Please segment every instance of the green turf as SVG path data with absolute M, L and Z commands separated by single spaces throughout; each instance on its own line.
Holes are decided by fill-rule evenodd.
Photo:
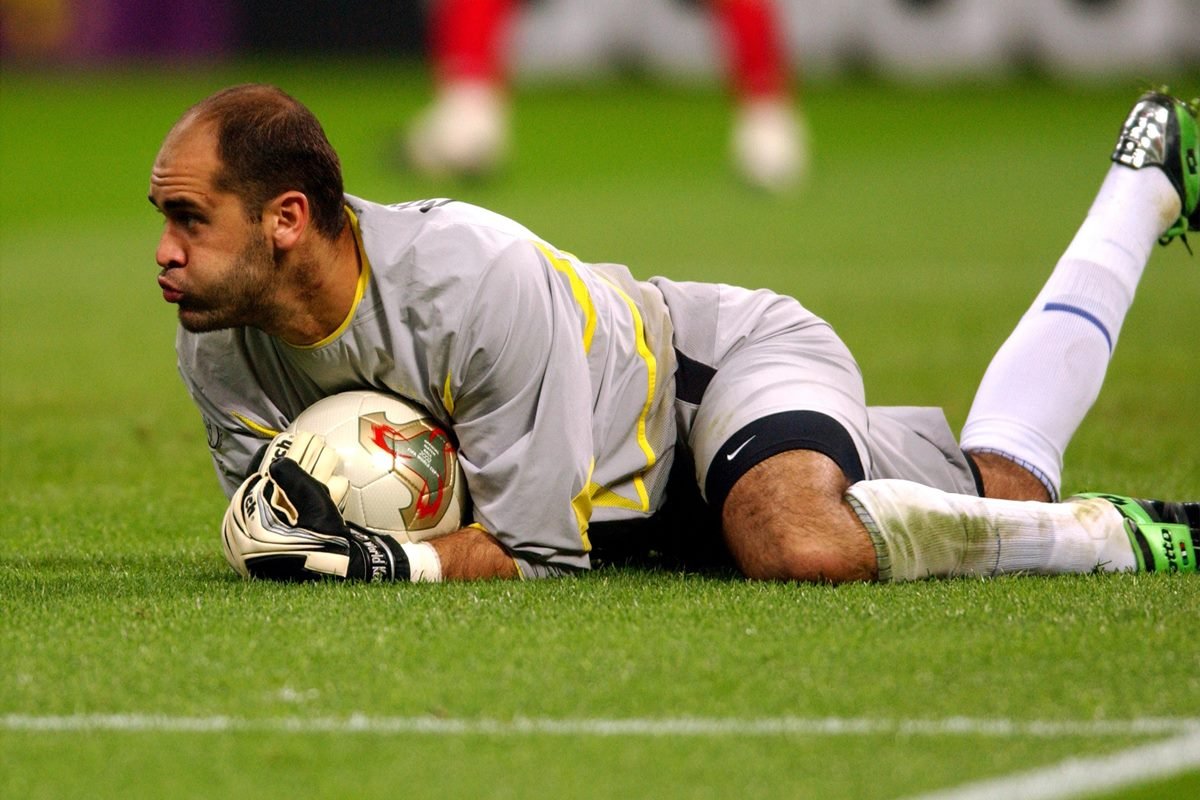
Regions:
M 215 529 L 224 506 L 204 449 L 203 430 L 173 370 L 173 317 L 154 285 L 158 217 L 145 201 L 149 165 L 165 130 L 187 104 L 230 81 L 276 80 L 315 108 L 342 155 L 350 191 L 385 201 L 450 194 L 510 214 L 583 259 L 625 261 L 635 273 L 767 285 L 792 293 L 833 322 L 860 357 L 872 402 L 941 405 L 959 426 L 982 371 L 1082 219 L 1137 83 L 1072 88 L 1033 81 L 933 90 L 843 80 L 807 88 L 816 153 L 812 183 L 796 197 L 766 198 L 739 187 L 724 160 L 729 108 L 718 91 L 631 83 L 521 89 L 516 100 L 516 156 L 500 180 L 484 184 L 426 183 L 392 169 L 395 128 L 423 102 L 426 79 L 405 67 L 351 62 L 319 68 L 263 63 L 210 71 L 0 75 L 0 590 L 0 719 L 117 714 L 232 720 L 243 729 L 208 731 L 29 731 L 10 722 L 0 729 L 0 797 L 412 796 L 417 797 L 900 797 L 1152 742 L 1164 734 L 873 732 L 611 736 L 522 730 L 513 720 L 799 720 L 1079 722 L 1200 717 L 1200 582 L 1135 576 L 933 582 L 901 586 L 761 586 L 719 577 L 617 571 L 544 584 L 286 587 L 238 582 L 221 559 Z M 1068 454 L 1067 490 L 1091 488 L 1170 497 L 1199 496 L 1200 262 L 1177 244 L 1154 255 L 1118 347 L 1105 391 Z M 496 722 L 504 732 L 280 731 L 280 720 L 346 719 L 357 713 L 376 719 Z M 1117 792 L 1124 798 L 1200 794 L 1200 773 Z

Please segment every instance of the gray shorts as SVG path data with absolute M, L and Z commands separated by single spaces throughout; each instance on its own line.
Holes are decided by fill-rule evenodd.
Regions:
M 711 504 L 719 507 L 733 482 L 751 466 L 781 451 L 810 448 L 832 456 L 852 480 L 868 478 L 901 478 L 955 493 L 978 494 L 976 476 L 940 409 L 917 407 L 867 407 L 859 366 L 831 326 L 791 298 L 765 290 L 751 290 L 720 284 L 683 283 L 657 278 L 652 281 L 663 293 L 674 323 L 674 345 L 678 356 L 676 412 L 680 441 L 692 453 L 698 484 Z

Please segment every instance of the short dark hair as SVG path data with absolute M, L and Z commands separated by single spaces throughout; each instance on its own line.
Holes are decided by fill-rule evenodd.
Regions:
M 285 191 L 298 190 L 308 197 L 314 228 L 327 239 L 336 239 L 344 225 L 344 186 L 339 159 L 318 120 L 308 108 L 278 88 L 263 84 L 244 84 L 221 90 L 192 107 L 184 117 L 183 121 L 210 122 L 215 125 L 218 155 L 223 166 L 214 178 L 215 188 L 238 195 L 250 216 L 258 218 L 267 202 Z

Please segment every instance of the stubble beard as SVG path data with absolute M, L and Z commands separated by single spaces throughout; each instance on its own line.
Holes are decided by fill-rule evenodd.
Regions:
M 186 298 L 180 303 L 178 314 L 181 326 L 189 332 L 200 333 L 238 327 L 253 327 L 269 329 L 272 324 L 272 307 L 269 300 L 273 290 L 277 272 L 273 254 L 261 232 L 255 232 L 230 266 L 224 283 L 215 287 L 206 298 Z

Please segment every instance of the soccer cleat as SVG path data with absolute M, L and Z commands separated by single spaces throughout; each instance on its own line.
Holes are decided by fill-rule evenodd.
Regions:
M 1082 498 L 1100 498 L 1112 504 L 1124 517 L 1125 527 L 1135 554 L 1139 572 L 1174 572 L 1197 573 L 1197 555 L 1200 548 L 1200 502 L 1171 502 L 1138 499 L 1103 493 L 1088 493 L 1076 496 Z
M 1123 126 L 1111 158 L 1113 162 L 1135 169 L 1152 166 L 1162 169 L 1178 193 L 1182 207 L 1181 215 L 1160 238 L 1160 244 L 1166 244 L 1178 236 L 1187 244 L 1186 232 L 1200 230 L 1200 135 L 1197 117 L 1200 112 L 1200 100 L 1186 102 L 1159 91 L 1149 91 L 1142 95 L 1133 107 Z
M 804 179 L 808 165 L 807 131 L 803 118 L 793 111 L 790 101 L 785 98 L 768 97 L 746 101 L 736 111 L 731 142 L 731 150 L 735 167 L 750 186 L 769 192 L 784 192 L 800 184 Z
M 409 166 L 426 176 L 441 178 L 479 178 L 496 171 L 507 155 L 509 130 L 507 101 L 501 88 L 485 82 L 468 82 L 464 81 L 441 88 L 435 101 L 415 122 L 404 142 Z

